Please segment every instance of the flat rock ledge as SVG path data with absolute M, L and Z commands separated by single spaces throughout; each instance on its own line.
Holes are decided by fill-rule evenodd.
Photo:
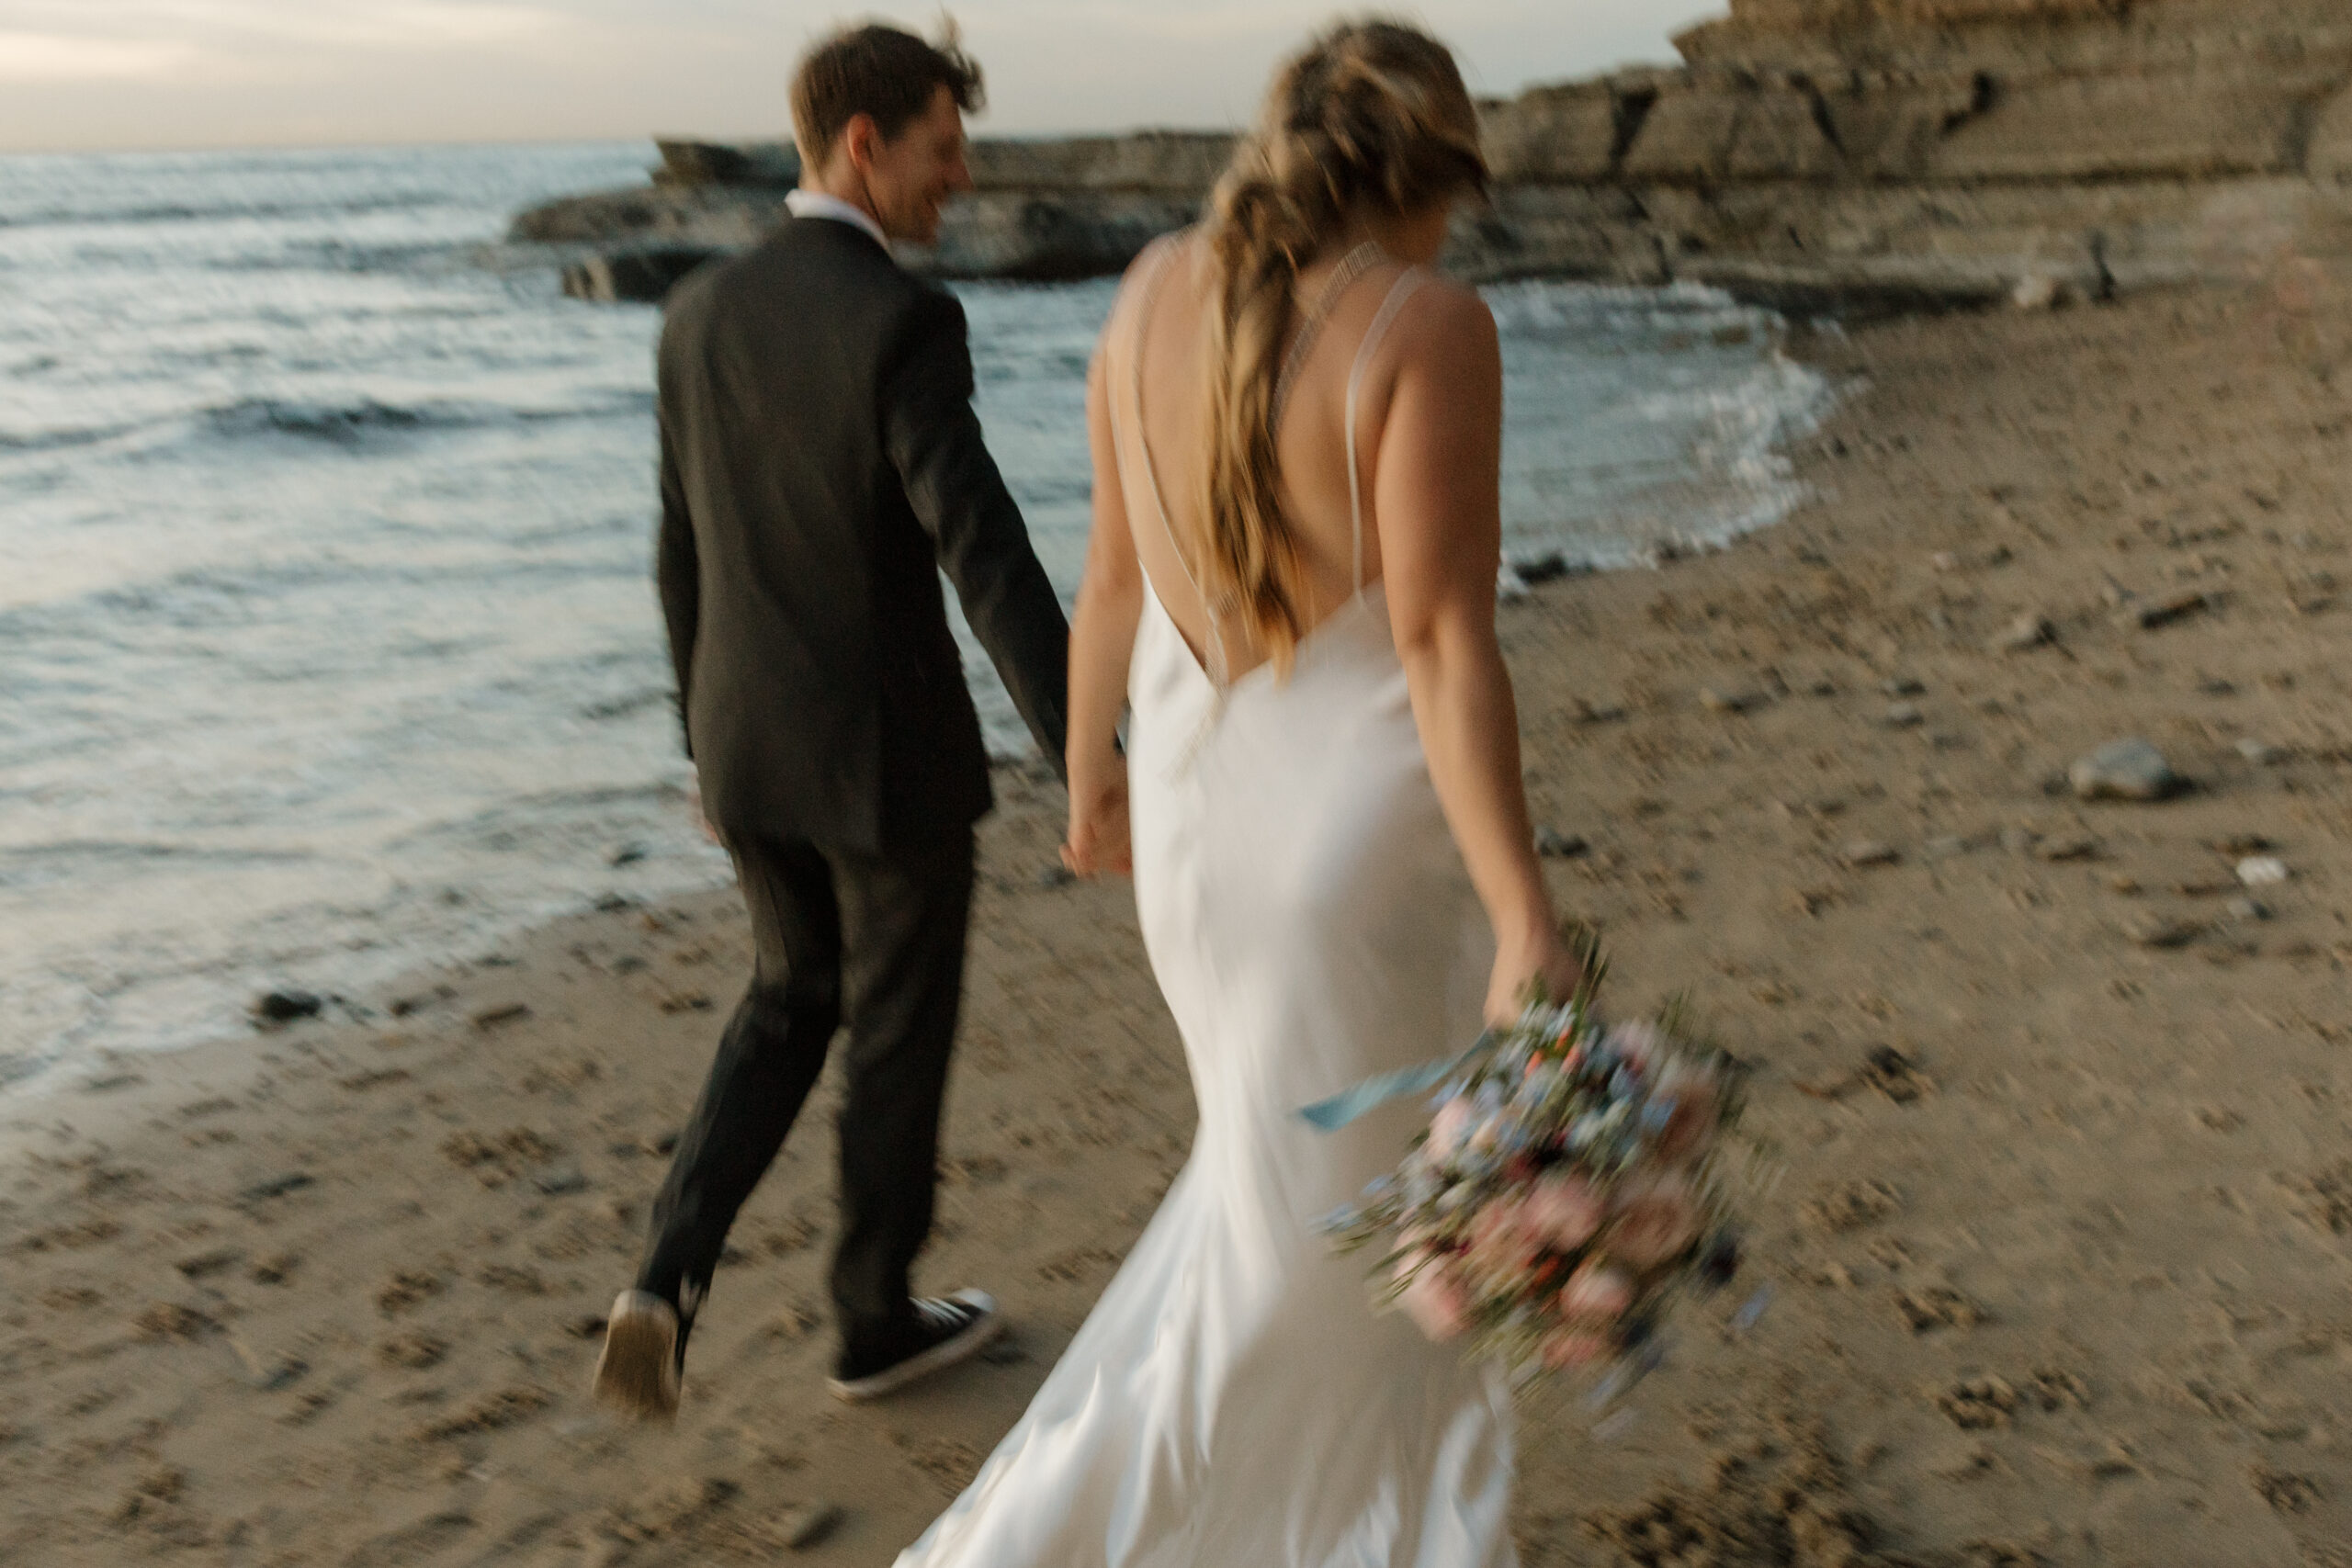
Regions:
M 1695 281 L 1787 310 L 1857 312 L 2000 305 L 2047 307 L 2160 285 L 2260 281 L 2301 257 L 2352 255 L 2352 12 L 2335 0 L 1736 0 L 1729 15 L 1679 38 L 1682 64 L 1536 89 L 1482 107 L 1497 185 L 1492 204 L 1457 224 L 1446 265 L 1472 280 L 1547 276 L 1634 284 Z M 1117 272 L 1153 237 L 1194 219 L 1232 145 L 1224 133 L 1153 131 L 1124 136 L 975 142 L 975 193 L 953 205 L 939 245 L 905 259 L 935 276 L 1057 280 Z M 667 141 L 650 185 L 560 200 L 518 216 L 513 237 L 625 258 L 652 252 L 722 254 L 757 243 L 798 173 L 789 146 Z M 658 299 L 674 274 L 617 261 L 574 287 L 586 299 Z

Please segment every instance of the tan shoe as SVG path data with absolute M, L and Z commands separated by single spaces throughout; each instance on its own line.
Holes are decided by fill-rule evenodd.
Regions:
M 620 1293 L 608 1318 L 605 1343 L 594 1371 L 594 1389 L 595 1399 L 635 1421 L 674 1421 L 680 1400 L 678 1353 L 680 1325 L 677 1312 L 670 1303 L 650 1292 L 633 1290 Z

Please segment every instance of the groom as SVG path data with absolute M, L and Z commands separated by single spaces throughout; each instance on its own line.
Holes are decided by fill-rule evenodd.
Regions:
M 790 98 L 804 174 L 781 230 L 752 253 L 695 275 L 672 296 L 658 360 L 662 511 L 657 570 L 686 734 L 707 818 L 734 858 L 755 942 L 755 969 L 659 1193 L 636 1286 L 616 1302 L 594 1382 L 599 1397 L 636 1416 L 674 1415 L 684 1342 L 737 1212 L 771 1164 L 846 1020 L 838 1241 L 830 1280 L 842 1342 L 831 1391 L 850 1401 L 874 1398 L 974 1354 L 1002 1326 L 985 1292 L 913 1300 L 908 1275 L 932 1224 L 938 1125 L 959 1000 L 974 866 L 973 824 L 991 805 L 986 754 L 939 583 L 942 568 L 1044 754 L 1058 767 L 1064 751 L 1068 626 L 974 416 L 966 320 L 955 298 L 899 269 L 888 243 L 935 241 L 943 201 L 969 186 L 961 114 L 981 105 L 981 73 L 955 44 L 868 25 L 823 40 L 800 62 Z

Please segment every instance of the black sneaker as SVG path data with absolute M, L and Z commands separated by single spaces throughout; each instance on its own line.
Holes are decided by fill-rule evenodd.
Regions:
M 863 1403 L 887 1396 L 931 1374 L 970 1359 L 1001 1335 L 1005 1323 L 993 1298 L 982 1291 L 967 1289 L 944 1299 L 913 1300 L 914 1322 L 910 1337 L 893 1355 L 865 1363 L 845 1354 L 827 1385 L 829 1393 L 847 1403 Z

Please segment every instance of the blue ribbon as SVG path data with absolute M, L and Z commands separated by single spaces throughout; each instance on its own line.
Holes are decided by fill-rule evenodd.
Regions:
M 1437 1087 L 1460 1073 L 1490 1048 L 1492 1036 L 1484 1034 L 1473 1046 L 1456 1056 L 1377 1076 L 1328 1099 L 1300 1109 L 1295 1115 L 1324 1133 L 1335 1132 L 1385 1104 Z

